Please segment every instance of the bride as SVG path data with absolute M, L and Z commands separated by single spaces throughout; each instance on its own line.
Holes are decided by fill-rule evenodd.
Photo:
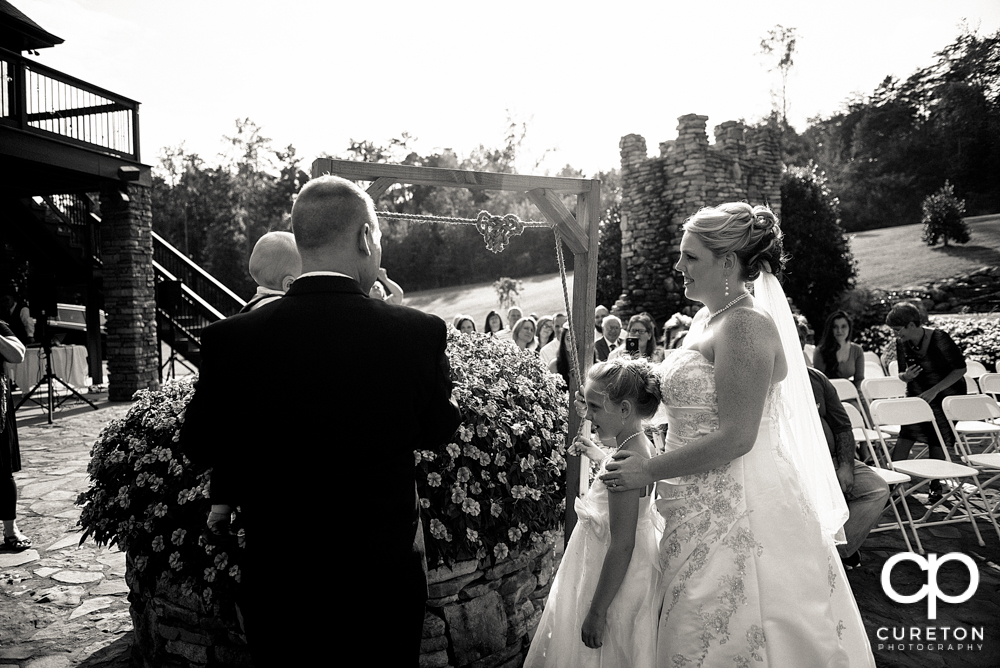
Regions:
M 663 402 L 669 427 L 666 452 L 649 460 L 622 450 L 601 478 L 612 492 L 634 489 L 656 482 L 657 509 L 666 522 L 659 555 L 662 570 L 656 666 L 783 667 L 789 666 L 842 667 L 875 666 L 865 629 L 834 545 L 848 514 L 820 427 L 791 312 L 772 269 L 779 273 L 783 265 L 782 236 L 776 217 L 768 208 L 731 203 L 699 211 L 686 222 L 676 269 L 683 275 L 686 295 L 705 304 L 695 318 L 684 346 L 661 365 Z M 753 296 L 746 289 L 746 282 L 755 280 Z

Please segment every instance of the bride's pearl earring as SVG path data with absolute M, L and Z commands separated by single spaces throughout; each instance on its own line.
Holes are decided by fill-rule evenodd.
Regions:
M 724 292 L 725 297 L 729 297 L 729 285 L 728 276 L 725 280 L 725 294 Z

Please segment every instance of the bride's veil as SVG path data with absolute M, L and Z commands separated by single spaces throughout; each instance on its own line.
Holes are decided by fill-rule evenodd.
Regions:
M 842 526 L 848 517 L 848 509 L 834 469 L 831 457 L 821 425 L 799 340 L 797 328 L 783 290 L 775 275 L 763 270 L 754 282 L 754 302 L 769 314 L 777 327 L 788 367 L 788 374 L 781 384 L 781 393 L 786 403 L 790 434 L 787 449 L 800 478 L 800 484 L 803 494 L 818 516 L 824 535 L 838 543 L 845 542 Z

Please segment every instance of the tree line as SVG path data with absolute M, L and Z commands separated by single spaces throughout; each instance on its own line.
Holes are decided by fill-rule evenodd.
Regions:
M 935 62 L 902 81 L 889 77 L 869 95 L 848 101 L 842 111 L 825 118 L 814 118 L 801 134 L 786 122 L 784 96 L 772 116 L 758 123 L 778 128 L 786 170 L 783 180 L 784 228 L 794 239 L 796 272 L 789 272 L 792 293 L 799 291 L 821 311 L 854 284 L 855 268 L 842 232 L 921 222 L 921 202 L 949 182 L 957 198 L 965 200 L 967 216 L 1000 212 L 1000 31 L 985 38 L 967 30 L 935 56 Z M 289 229 L 291 205 L 294 195 L 309 178 L 292 146 L 278 150 L 251 119 L 242 119 L 225 139 L 226 150 L 216 165 L 181 146 L 162 150 L 153 185 L 153 225 L 157 232 L 239 294 L 247 298 L 255 291 L 246 266 L 255 241 L 267 231 Z M 384 220 L 384 263 L 391 277 L 409 291 L 494 281 L 498 276 L 523 277 L 558 271 L 553 234 L 547 230 L 528 229 L 501 254 L 489 252 L 474 226 Z M 514 174 L 528 125 L 510 120 L 499 146 L 480 145 L 464 157 L 449 149 L 422 156 L 412 148 L 413 138 L 405 132 L 387 141 L 353 140 L 336 158 Z M 538 220 L 540 215 L 523 194 L 398 184 L 382 194 L 375 208 L 399 212 L 473 218 L 483 209 L 500 216 L 511 212 L 524 220 Z M 612 305 L 620 290 L 620 172 L 615 169 L 593 175 L 602 180 L 601 250 L 599 260 L 599 301 Z M 782 57 L 777 66 L 784 78 L 793 63 L 795 31 L 785 30 L 772 36 L 772 52 Z M 583 178 L 583 172 L 566 164 L 556 175 Z M 575 198 L 565 198 L 566 207 L 575 210 Z M 572 253 L 564 254 L 572 270 Z

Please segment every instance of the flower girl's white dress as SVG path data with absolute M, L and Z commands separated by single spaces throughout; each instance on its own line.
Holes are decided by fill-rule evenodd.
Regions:
M 582 625 L 589 611 L 610 542 L 608 492 L 604 483 L 596 478 L 586 495 L 575 502 L 578 520 L 561 561 L 525 662 L 525 668 L 547 667 L 584 668 L 651 668 L 654 664 L 658 601 L 656 596 L 659 577 L 657 515 L 649 495 L 641 497 L 634 550 L 624 579 L 607 612 L 607 624 L 602 648 L 590 649 L 582 641 Z M 598 476 L 606 471 L 603 463 Z

